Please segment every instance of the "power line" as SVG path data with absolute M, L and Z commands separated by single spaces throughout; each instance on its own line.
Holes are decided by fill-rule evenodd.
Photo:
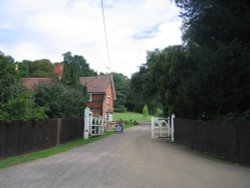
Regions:
M 103 21 L 104 31 L 106 46 L 107 55 L 109 64 L 109 68 L 112 73 L 111 60 L 109 46 L 108 38 L 107 34 L 106 23 L 105 18 L 104 5 L 103 0 L 101 0 L 102 15 Z

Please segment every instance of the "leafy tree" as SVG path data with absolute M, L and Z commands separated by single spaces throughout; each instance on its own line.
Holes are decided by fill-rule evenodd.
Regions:
M 17 62 L 18 69 L 18 73 L 20 77 L 30 77 L 29 68 L 29 67 L 32 63 L 32 61 L 24 60 L 21 62 Z
M 71 52 L 67 52 L 63 54 L 64 60 L 62 63 L 64 64 L 64 71 L 62 81 L 67 85 L 77 85 L 79 82 L 79 78 L 82 76 L 96 76 L 97 74 L 94 70 L 90 69 L 88 64 L 83 56 L 76 55 L 72 56 Z
M 0 114 L 0 119 L 7 121 L 22 120 L 32 120 L 30 119 L 42 120 L 47 119 L 47 117 L 45 113 L 45 109 L 42 107 L 36 106 L 35 102 L 34 101 L 33 93 L 28 91 L 22 91 L 22 92 L 16 95 L 17 96 L 12 95 L 12 97 L 6 102 L 8 103 L 3 104 L 4 109 Z
M 241 0 L 239 1 L 191 0 L 175 0 L 176 4 L 182 9 L 181 16 L 184 20 L 183 29 L 183 36 L 184 44 L 180 46 L 170 46 L 162 50 L 157 49 L 147 54 L 147 63 L 141 66 L 140 71 L 133 75 L 131 81 L 131 92 L 137 95 L 139 103 L 143 100 L 150 105 L 149 100 L 162 103 L 165 115 L 173 112 L 179 117 L 209 120 L 210 119 L 232 119 L 239 118 L 241 113 L 246 120 L 249 116 L 250 80 L 250 41 L 249 35 L 250 29 L 250 2 Z
M 129 85 L 129 79 L 127 77 L 120 73 L 115 73 L 113 72 L 112 74 L 114 82 L 116 92 L 116 96 L 117 100 L 115 102 L 114 106 L 114 110 L 117 112 L 125 112 L 126 110 L 126 106 L 128 93 Z
M 86 103 L 86 91 L 84 87 L 80 85 L 79 85 L 72 87 L 68 87 L 64 85 L 58 81 L 54 80 L 49 84 L 40 84 L 36 89 L 36 95 L 35 93 L 36 102 L 38 105 L 46 107 L 46 114 L 47 114 L 49 118 L 74 117 L 78 117 L 82 115 L 84 106 Z
M 19 120 L 42 119 L 46 119 L 46 114 L 45 116 L 44 108 L 37 106 L 34 101 L 33 92 L 27 91 L 21 86 L 19 78 L 16 70 L 15 69 L 15 63 L 13 58 L 9 56 L 4 56 L 6 55 L 2 54 L 0 56 L 0 91 L 1 95 L 0 100 L 0 120 L 7 121 Z
M 36 60 L 32 62 L 32 61 L 27 60 L 23 60 L 23 61 L 18 63 L 18 71 L 20 76 L 23 77 L 49 77 L 53 76 L 53 64 L 49 61 L 51 60 L 46 59 L 42 59 L 40 60 Z
M 249 71 L 250 67 L 249 63 L 250 59 L 249 43 L 250 21 L 250 3 L 247 1 L 222 1 L 208 0 L 204 1 L 194 0 L 189 1 L 183 0 L 176 0 L 177 5 L 182 8 L 182 18 L 184 18 L 184 33 L 183 38 L 187 45 L 189 51 L 197 69 L 189 80 L 182 83 L 187 87 L 181 89 L 183 97 L 183 102 L 187 104 L 186 109 L 188 113 L 192 112 L 194 118 L 204 118 L 213 119 L 225 115 L 233 113 L 243 113 L 249 109 L 250 103 L 249 104 L 250 89 L 249 85 L 250 81 Z
M 151 110 L 151 113 L 155 113 L 156 107 L 157 106 L 159 106 L 159 97 L 158 92 L 156 88 L 157 86 L 152 74 L 150 70 L 150 66 L 147 64 L 145 64 L 140 67 L 140 71 L 132 75 L 131 81 L 130 90 L 128 98 L 128 105 L 132 107 L 132 109 L 140 113 L 145 103 L 147 103 Z

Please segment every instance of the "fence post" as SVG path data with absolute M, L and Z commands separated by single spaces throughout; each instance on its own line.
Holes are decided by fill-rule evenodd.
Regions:
M 62 122 L 62 118 L 58 118 L 57 121 L 57 140 L 56 144 L 57 146 L 60 145 L 61 141 L 61 136 Z
M 89 107 L 85 108 L 84 115 L 84 131 L 83 135 L 84 139 L 88 139 L 89 137 L 90 122 L 91 120 L 91 112 L 89 108 L 87 108 Z
M 171 141 L 174 142 L 174 120 L 175 116 L 173 113 L 171 116 Z
M 0 154 L 0 158 L 5 156 L 5 123 L 2 121 L 0 121 L 0 147 L 1 145 L 0 149 L 1 147 Z

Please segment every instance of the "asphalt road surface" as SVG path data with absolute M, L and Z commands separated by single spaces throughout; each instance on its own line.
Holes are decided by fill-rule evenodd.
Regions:
M 151 139 L 149 126 L 141 125 L 125 130 L 124 134 L 116 134 L 98 141 L 73 149 L 69 151 L 46 158 L 0 170 L 0 188 L 19 188 L 17 187 L 30 188 L 42 187 L 48 188 L 53 187 L 64 188 L 68 187 L 73 188 L 78 187 L 85 188 L 107 188 L 105 187 L 126 188 L 250 188 L 250 167 L 244 167 L 231 163 L 225 162 L 208 157 L 189 150 L 188 148 L 170 142 L 163 139 Z

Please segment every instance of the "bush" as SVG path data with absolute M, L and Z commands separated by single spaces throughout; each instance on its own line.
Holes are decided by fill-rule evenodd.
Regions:
M 147 104 L 145 104 L 142 111 L 145 118 L 146 117 L 149 115 L 149 110 Z
M 32 92 L 24 90 L 20 85 L 14 84 L 9 87 L 9 94 L 2 102 L 1 100 L 0 111 L 0 120 L 6 121 L 8 122 L 18 120 L 43 120 L 47 118 L 47 116 L 45 113 L 45 109 L 46 108 L 37 106 L 35 102 L 34 101 L 34 96 Z
M 86 92 L 84 87 L 79 85 L 73 87 L 69 87 L 65 86 L 57 80 L 53 81 L 49 84 L 40 84 L 36 89 L 36 95 L 35 93 L 36 103 L 40 106 L 45 106 L 46 108 L 46 114 L 50 117 L 48 118 L 74 117 L 78 117 L 82 115 L 85 103 L 86 103 Z

